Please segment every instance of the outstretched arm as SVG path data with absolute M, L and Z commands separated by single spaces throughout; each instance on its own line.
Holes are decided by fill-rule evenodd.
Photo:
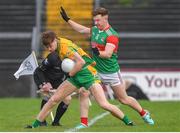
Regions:
M 63 7 L 62 6 L 60 12 L 62 19 L 63 17 L 64 21 L 66 21 L 75 31 L 86 34 L 90 34 L 90 28 L 87 27 L 79 24 L 72 20 L 70 18 L 67 14 Z

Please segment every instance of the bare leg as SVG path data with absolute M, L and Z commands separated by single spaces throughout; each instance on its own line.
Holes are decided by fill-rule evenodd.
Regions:
M 88 117 L 89 103 L 89 92 L 87 91 L 82 90 L 80 93 L 80 109 L 81 117 Z
M 124 84 L 120 84 L 122 85 L 113 86 L 112 88 L 119 101 L 124 104 L 128 105 L 137 111 L 142 117 L 145 122 L 151 125 L 155 124 L 154 123 L 153 119 L 150 117 L 150 113 L 149 113 L 145 111 L 144 110 L 138 102 L 137 100 L 132 97 L 128 96 L 126 92 Z
M 52 108 L 59 102 L 60 102 L 66 97 L 76 90 L 76 87 L 72 85 L 69 81 L 64 81 L 58 88 L 54 95 L 53 95 L 45 105 L 40 112 L 37 117 L 37 120 L 42 121 L 44 121 L 47 116 Z
M 80 90 L 80 112 L 81 124 L 85 126 L 88 126 L 88 118 L 89 104 L 89 91 L 85 90 L 82 88 Z
M 118 118 L 122 120 L 123 119 L 125 115 L 124 114 L 119 108 L 114 105 L 110 104 L 107 100 L 104 93 L 103 89 L 100 84 L 96 84 L 92 85 L 90 89 L 98 104 L 104 109 L 110 112 L 111 112 L 111 114 Z
M 112 86 L 112 88 L 118 100 L 122 103 L 128 105 L 134 109 L 138 112 L 141 112 L 142 110 L 142 109 L 141 105 L 137 102 L 137 100 L 132 97 L 127 95 L 124 84 L 120 84 L 116 86 Z
M 68 105 L 69 105 L 72 99 L 72 97 L 70 95 L 68 96 L 65 98 L 64 98 L 63 102 Z
M 60 120 L 64 114 L 67 110 L 71 100 L 71 96 L 70 95 L 66 97 L 63 101 L 59 103 L 57 108 L 56 111 L 55 118 L 54 116 L 54 121 L 52 122 L 52 126 L 60 126 L 61 124 L 60 125 Z

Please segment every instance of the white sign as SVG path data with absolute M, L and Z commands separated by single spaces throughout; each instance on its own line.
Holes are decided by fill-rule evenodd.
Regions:
M 130 72 L 122 72 L 122 75 L 124 79 L 126 79 L 130 80 L 139 86 L 142 90 L 147 96 L 150 100 L 154 101 L 173 100 L 180 100 L 180 71 L 158 71 L 150 72 L 132 71 Z

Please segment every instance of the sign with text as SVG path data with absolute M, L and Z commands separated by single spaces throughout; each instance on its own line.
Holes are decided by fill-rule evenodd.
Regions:
M 167 71 L 156 71 L 152 72 L 130 71 L 131 72 L 125 71 L 127 72 L 122 72 L 123 79 L 126 79 L 131 81 L 140 87 L 145 94 L 146 94 L 149 99 L 153 101 L 157 101 L 162 100 L 160 101 L 167 100 L 180 100 L 180 71 L 171 71 L 173 72 Z

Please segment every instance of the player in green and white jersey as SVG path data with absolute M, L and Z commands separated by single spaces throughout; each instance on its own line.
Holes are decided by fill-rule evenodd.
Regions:
M 119 36 L 117 32 L 112 28 L 108 21 L 108 10 L 104 8 L 101 7 L 96 9 L 93 13 L 93 18 L 95 26 L 94 25 L 91 29 L 85 26 L 79 24 L 70 19 L 67 14 L 65 10 L 61 7 L 61 9 L 60 13 L 63 19 L 75 30 L 81 33 L 85 34 L 89 34 L 91 37 L 91 45 L 93 53 L 93 58 L 96 62 L 96 68 L 98 72 L 98 74 L 104 84 L 106 84 L 110 85 L 116 96 L 119 101 L 124 104 L 128 105 L 137 111 L 142 117 L 145 122 L 151 125 L 155 124 L 153 120 L 150 116 L 150 114 L 147 110 L 146 112 L 137 101 L 137 100 L 132 97 L 128 96 L 125 89 L 125 86 L 122 79 L 118 62 L 117 57 L 117 53 L 119 42 Z

